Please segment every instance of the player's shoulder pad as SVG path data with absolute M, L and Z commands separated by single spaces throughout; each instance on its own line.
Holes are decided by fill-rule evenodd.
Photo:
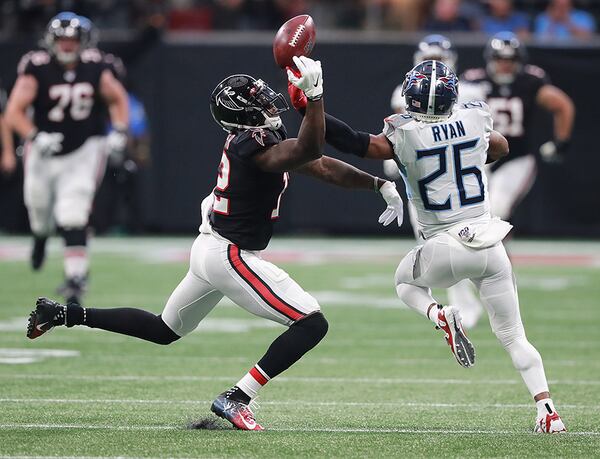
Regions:
M 118 79 L 124 79 L 126 76 L 126 69 L 123 62 L 121 58 L 113 54 L 109 53 L 102 53 L 103 59 L 104 64 L 109 68 Z
M 262 128 L 256 128 L 252 129 L 248 129 L 240 132 L 230 142 L 228 151 L 243 158 L 251 157 L 255 154 L 281 142 L 286 137 L 280 132 Z
M 103 53 L 99 49 L 95 48 L 87 48 L 81 52 L 80 58 L 81 62 L 86 64 L 93 63 L 103 63 Z
M 389 128 L 396 129 L 400 128 L 415 120 L 410 114 L 392 114 L 384 119 L 384 129 Z
M 541 79 L 547 79 L 547 75 L 545 71 L 541 68 L 537 66 L 529 64 L 524 66 L 524 71 L 525 73 L 538 78 Z
M 17 67 L 17 71 L 19 75 L 30 72 L 34 68 L 49 64 L 51 61 L 51 56 L 47 51 L 43 50 L 35 50 L 27 53 L 21 58 Z
M 486 72 L 484 68 L 471 68 L 473 69 L 468 69 L 461 75 L 460 80 L 462 80 L 472 82 L 485 79 L 486 77 Z
M 475 109 L 482 110 L 489 113 L 490 110 L 488 104 L 484 101 L 480 100 L 476 100 L 460 104 L 459 107 L 461 109 Z

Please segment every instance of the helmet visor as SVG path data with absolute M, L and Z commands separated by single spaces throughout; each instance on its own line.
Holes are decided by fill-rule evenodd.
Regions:
M 258 106 L 270 116 L 276 116 L 288 110 L 289 107 L 284 97 L 281 93 L 277 93 L 269 87 L 266 83 L 261 80 L 257 80 L 251 90 L 251 99 L 249 100 L 249 104 Z

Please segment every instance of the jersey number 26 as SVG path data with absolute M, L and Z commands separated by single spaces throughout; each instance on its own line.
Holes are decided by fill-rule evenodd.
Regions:
M 484 201 L 484 185 L 481 170 L 474 166 L 463 168 L 461 162 L 461 153 L 465 150 L 469 150 L 473 148 L 477 145 L 479 139 L 472 140 L 452 145 L 450 159 L 454 161 L 455 181 L 459 194 L 459 198 L 461 207 L 478 203 Z M 438 157 L 439 167 L 436 171 L 418 181 L 420 195 L 425 209 L 432 211 L 438 211 L 449 210 L 452 208 L 450 195 L 442 204 L 433 203 L 429 200 L 427 185 L 447 173 L 447 151 L 449 146 L 442 146 L 427 150 L 421 150 L 417 151 L 417 160 L 428 157 Z M 464 176 L 472 175 L 476 177 L 479 187 L 479 194 L 474 196 L 468 197 L 464 187 Z

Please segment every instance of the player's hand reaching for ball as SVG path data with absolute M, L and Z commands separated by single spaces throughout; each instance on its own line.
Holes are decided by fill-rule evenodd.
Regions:
M 303 56 L 298 57 L 294 55 L 293 61 L 299 71 L 299 75 L 288 68 L 287 71 L 289 82 L 303 92 L 307 99 L 313 101 L 321 99 L 323 94 L 323 81 L 322 70 L 320 61 L 315 61 L 307 57 Z
M 390 224 L 395 218 L 397 221 L 399 226 L 401 226 L 403 219 L 403 211 L 404 211 L 402 199 L 398 192 L 394 183 L 387 180 L 380 188 L 379 191 L 382 196 L 387 203 L 387 207 L 380 216 L 378 222 L 386 226 Z
M 288 92 L 292 106 L 298 111 L 302 111 L 306 109 L 307 102 L 307 98 L 303 91 L 297 87 L 290 81 L 288 81 Z M 288 72 L 292 72 L 295 76 L 299 78 L 301 77 L 300 73 L 296 70 L 287 67 Z

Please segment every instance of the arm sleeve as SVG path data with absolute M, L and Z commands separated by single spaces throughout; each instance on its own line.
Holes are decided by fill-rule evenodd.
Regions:
M 355 130 L 342 121 L 328 114 L 325 114 L 326 133 L 325 136 L 326 142 L 341 152 L 355 155 L 361 157 L 366 156 L 370 141 L 370 135 L 365 132 Z

